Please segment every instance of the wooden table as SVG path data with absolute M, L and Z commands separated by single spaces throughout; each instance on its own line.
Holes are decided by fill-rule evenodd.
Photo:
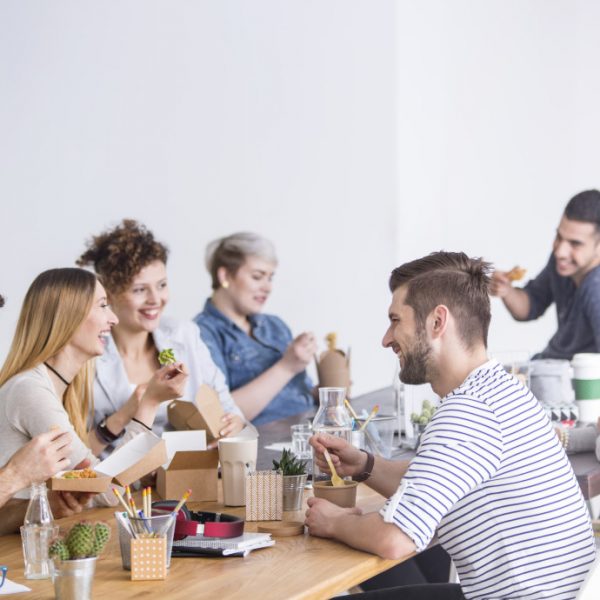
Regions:
M 165 581 L 130 582 L 130 572 L 122 569 L 113 509 L 93 509 L 85 513 L 85 519 L 108 521 L 114 533 L 103 556 L 98 562 L 94 585 L 94 599 L 111 599 L 156 597 L 177 600 L 203 599 L 286 600 L 328 599 L 395 565 L 400 561 L 385 560 L 334 541 L 316 538 L 307 535 L 277 538 L 275 546 L 254 551 L 244 558 L 172 558 L 168 577 Z M 31 588 L 34 592 L 21 595 L 24 600 L 55 598 L 51 580 L 24 580 L 20 536 L 13 535 L 0 537 L 0 562 L 9 566 L 8 577 Z M 368 510 L 376 510 L 384 499 L 364 485 L 360 485 L 358 505 Z M 189 508 L 226 512 L 243 516 L 244 508 L 225 507 L 216 503 L 191 503 Z M 285 520 L 303 520 L 307 495 L 306 491 L 303 511 L 284 513 Z M 82 517 L 59 520 L 62 529 Z M 256 531 L 257 523 L 246 523 L 246 531 Z

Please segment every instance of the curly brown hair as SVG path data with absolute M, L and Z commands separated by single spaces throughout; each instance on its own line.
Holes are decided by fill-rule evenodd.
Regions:
M 75 263 L 80 266 L 92 265 L 99 278 L 109 293 L 116 294 L 126 289 L 133 279 L 144 267 L 157 260 L 167 264 L 168 250 L 166 246 L 155 240 L 154 235 L 142 224 L 132 219 L 123 219 L 122 223 L 116 227 L 93 237 L 87 245 L 87 249 Z

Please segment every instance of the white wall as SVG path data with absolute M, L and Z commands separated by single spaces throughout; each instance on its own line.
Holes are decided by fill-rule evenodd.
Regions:
M 30 0 L 4 0 L 0 5 L 0 196 L 3 208 L 0 226 L 0 290 L 9 301 L 0 314 L 0 357 L 7 351 L 22 297 L 33 276 L 45 268 L 71 265 L 90 235 L 128 215 L 144 221 L 170 247 L 171 313 L 187 319 L 199 309 L 210 287 L 202 263 L 203 248 L 210 239 L 240 229 L 257 230 L 275 241 L 281 262 L 269 311 L 282 315 L 296 331 L 313 328 L 321 337 L 333 329 L 353 348 L 356 393 L 389 384 L 395 360 L 379 347 L 388 301 L 386 275 L 395 264 L 439 248 L 463 249 L 509 267 L 519 262 L 533 274 L 543 266 L 562 207 L 574 192 L 600 184 L 598 173 L 600 82 L 600 6 L 591 0 L 430 0 L 419 2 L 383 0 L 209 1 L 34 2 Z M 491 348 L 540 350 L 553 331 L 554 314 L 532 324 L 516 324 L 494 300 Z
M 600 186 L 598 141 L 600 130 L 600 44 L 596 32 L 600 22 L 600 6 L 593 1 L 533 0 L 497 0 L 482 2 L 466 0 L 429 0 L 425 2 L 402 2 L 398 11 L 398 54 L 399 144 L 397 177 L 399 183 L 398 262 L 438 249 L 461 250 L 487 258 L 505 270 L 519 263 L 535 275 L 546 263 L 559 217 L 568 199 L 578 191 Z M 493 299 L 490 349 L 541 351 L 557 325 L 553 308 L 539 321 L 524 324 L 514 322 L 498 299 Z
M 394 265 L 395 181 L 395 23 L 393 2 L 301 1 L 151 2 L 38 2 L 11 0 L 0 2 L 0 197 L 2 201 L 0 290 L 8 299 L 0 315 L 0 356 L 7 351 L 22 298 L 33 277 L 44 268 L 72 265 L 90 235 L 126 216 L 140 219 L 170 246 L 171 313 L 188 319 L 200 309 L 210 288 L 203 264 L 203 250 L 208 240 L 243 228 L 258 231 L 274 240 L 280 256 L 280 268 L 268 310 L 284 317 L 295 332 L 312 328 L 320 337 L 337 330 L 342 344 L 353 346 L 355 390 L 359 392 L 391 383 L 394 361 L 380 346 L 388 300 L 385 277 Z

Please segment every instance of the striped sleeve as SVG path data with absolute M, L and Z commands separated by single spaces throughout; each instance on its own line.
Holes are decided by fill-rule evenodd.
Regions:
M 433 538 L 439 523 L 458 501 L 494 476 L 500 465 L 503 448 L 501 429 L 497 417 L 489 406 L 482 401 L 461 395 L 446 399 L 436 413 L 423 434 L 419 449 L 397 491 L 387 502 L 380 512 L 386 522 L 394 523 L 413 540 L 418 551 L 424 550 Z

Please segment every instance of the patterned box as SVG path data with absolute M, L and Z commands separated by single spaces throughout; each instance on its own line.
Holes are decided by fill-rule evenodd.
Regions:
M 131 580 L 161 580 L 166 578 L 167 572 L 167 541 L 165 536 L 152 538 L 150 537 L 131 539 Z
M 283 478 L 282 474 L 272 470 L 267 471 L 259 471 L 251 473 L 246 476 L 246 521 L 265 521 L 282 520 L 283 506 Z

